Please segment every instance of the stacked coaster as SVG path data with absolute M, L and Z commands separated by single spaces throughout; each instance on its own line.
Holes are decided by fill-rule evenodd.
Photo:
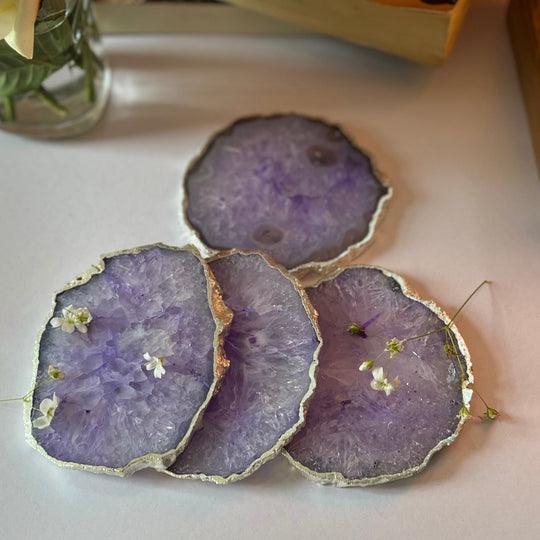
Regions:
M 314 375 L 320 343 L 315 313 L 305 294 L 285 272 L 260 254 L 235 253 L 215 256 L 208 264 L 222 288 L 224 301 L 234 314 L 233 319 L 225 344 L 225 351 L 231 365 L 218 394 L 213 398 L 205 415 L 202 428 L 196 433 L 188 446 L 168 472 L 180 478 L 197 478 L 222 483 L 242 479 L 277 454 L 304 423 L 306 407 L 315 385 Z
M 39 341 L 32 406 L 27 408 L 30 442 L 60 465 L 80 467 L 92 471 L 123 475 L 148 466 L 166 468 L 184 448 L 216 389 L 228 365 L 223 349 L 224 333 L 231 320 L 231 313 L 222 302 L 220 290 L 206 264 L 194 250 L 183 250 L 157 245 L 122 252 L 104 257 L 99 265 L 78 277 L 56 296 L 52 313 Z
M 399 276 L 376 267 L 358 266 L 342 269 L 346 256 L 357 253 L 372 237 L 374 226 L 391 191 L 380 179 L 370 159 L 335 126 L 296 114 L 242 119 L 217 135 L 187 172 L 185 215 L 212 255 L 204 260 L 197 250 L 156 244 L 109 255 L 58 293 L 38 343 L 32 396 L 26 401 L 27 440 L 58 465 L 123 476 L 149 466 L 177 478 L 207 480 L 222 484 L 240 480 L 283 451 L 295 468 L 316 481 L 338 485 L 369 485 L 406 477 L 424 468 L 433 453 L 454 439 L 465 419 L 459 412 L 470 402 L 472 377 L 467 350 L 459 333 L 439 308 L 414 296 Z M 296 278 L 301 272 L 317 270 L 320 278 L 305 290 Z
M 123 476 L 143 467 L 164 469 L 171 465 L 170 474 L 226 482 L 245 477 L 279 452 L 304 422 L 307 399 L 311 396 L 315 383 L 314 374 L 320 342 L 314 313 L 304 292 L 286 272 L 259 254 L 232 252 L 204 262 L 193 249 L 185 250 L 156 244 L 104 257 L 102 263 L 74 281 L 56 296 L 54 309 L 39 342 L 32 406 L 27 408 L 29 442 L 60 465 Z M 198 426 L 199 429 L 183 455 L 173 464 Z M 232 361 L 227 377 L 221 380 Z

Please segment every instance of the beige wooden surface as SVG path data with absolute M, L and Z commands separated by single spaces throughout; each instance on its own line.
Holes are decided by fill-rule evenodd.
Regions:
M 95 9 L 100 28 L 104 34 L 133 33 L 218 33 L 293 35 L 320 32 L 358 43 L 367 45 L 421 62 L 430 63 L 442 63 L 450 54 L 471 0 L 460 0 L 458 4 L 427 5 L 417 0 L 349 0 L 329 3 L 325 0 L 300 0 L 291 3 L 287 0 L 229 0 L 232 5 L 218 4 L 155 2 L 132 6 L 97 3 Z
M 193 33 L 202 34 L 209 33 L 254 35 L 259 34 L 286 35 L 307 34 L 313 31 L 290 23 L 277 20 L 245 9 L 223 4 L 177 4 L 169 2 L 152 2 L 146 4 L 130 6 L 106 4 L 95 4 L 94 8 L 100 29 L 105 34 L 117 34 L 134 33 L 138 34 L 161 33 Z
M 227 0 L 232 4 L 250 9 L 330 35 L 386 51 L 420 62 L 435 64 L 442 63 L 451 52 L 458 32 L 469 5 L 469 0 L 460 0 L 453 6 L 433 6 L 421 3 L 401 0 L 397 2 L 389 0 L 382 3 L 376 0 L 343 0 L 332 2 L 324 0 L 237 0 Z

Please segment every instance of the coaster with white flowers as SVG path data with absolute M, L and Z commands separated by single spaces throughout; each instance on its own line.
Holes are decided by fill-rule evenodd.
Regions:
M 181 249 L 157 244 L 110 254 L 56 295 L 52 311 L 37 345 L 33 392 L 25 401 L 25 419 L 29 443 L 59 465 L 123 476 L 145 467 L 164 468 L 170 465 L 186 445 L 228 365 L 223 349 L 223 339 L 231 319 L 231 313 L 222 302 L 220 290 L 208 266 L 192 248 Z
M 300 472 L 317 482 L 345 486 L 364 486 L 382 483 L 410 476 L 424 468 L 434 453 L 454 440 L 468 416 L 472 390 L 467 387 L 473 380 L 468 351 L 453 321 L 431 301 L 422 300 L 415 295 L 400 276 L 377 267 L 357 266 L 334 272 L 333 276 L 324 278 L 306 291 L 319 317 L 319 323 L 324 345 L 320 354 L 316 389 L 310 405 L 305 426 L 286 448 L 285 455 Z

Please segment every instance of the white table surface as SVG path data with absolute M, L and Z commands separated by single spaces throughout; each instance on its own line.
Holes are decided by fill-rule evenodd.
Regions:
M 373 152 L 395 187 L 395 195 L 373 245 L 360 260 L 385 266 L 405 275 L 419 291 L 451 311 L 484 277 L 495 281 L 474 299 L 459 322 L 472 354 L 479 390 L 503 413 L 499 422 L 489 425 L 470 421 L 455 444 L 439 454 L 421 476 L 390 485 L 359 490 L 315 486 L 292 471 L 282 457 L 268 464 L 248 480 L 226 487 L 179 481 L 147 470 L 128 479 L 100 476 L 55 467 L 24 443 L 21 404 L 1 404 L 0 536 L 5 539 L 114 538 L 458 538 L 463 539 L 540 538 L 539 492 L 540 488 L 540 294 L 540 189 L 512 55 L 504 23 L 505 1 L 477 0 L 451 59 L 443 68 L 428 68 L 326 38 L 305 37 L 167 36 L 108 38 L 105 43 L 114 69 L 113 97 L 103 122 L 85 137 L 61 143 L 37 142 L 0 134 L 0 276 L 0 398 L 25 394 L 30 383 L 34 338 L 50 306 L 52 292 L 97 260 L 100 253 L 157 241 L 180 244 L 189 239 L 179 223 L 179 182 L 187 163 L 212 132 L 242 114 L 300 111 L 340 122 Z

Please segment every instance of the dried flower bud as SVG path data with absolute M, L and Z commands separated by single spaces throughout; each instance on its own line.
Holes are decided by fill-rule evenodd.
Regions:
M 370 371 L 373 367 L 375 362 L 371 359 L 369 359 L 365 361 L 359 366 L 359 370 L 362 371 Z
M 465 405 L 463 405 L 460 409 L 458 415 L 460 417 L 465 419 L 470 417 L 470 415 L 469 408 Z
M 47 372 L 50 378 L 54 380 L 63 380 L 65 376 L 63 372 L 58 368 L 56 366 L 50 365 L 48 368 Z
M 356 323 L 351 323 L 347 330 L 349 334 L 354 335 L 358 335 L 365 338 L 367 335 L 365 329 L 361 326 Z
M 485 411 L 484 416 L 487 420 L 496 420 L 500 414 L 497 410 L 493 408 L 488 406 Z
M 444 352 L 449 356 L 457 356 L 457 353 L 453 344 L 448 342 L 444 344 Z
M 403 351 L 404 349 L 404 341 L 396 338 L 392 338 L 392 339 L 386 342 L 385 351 L 390 353 L 390 358 L 392 358 Z

